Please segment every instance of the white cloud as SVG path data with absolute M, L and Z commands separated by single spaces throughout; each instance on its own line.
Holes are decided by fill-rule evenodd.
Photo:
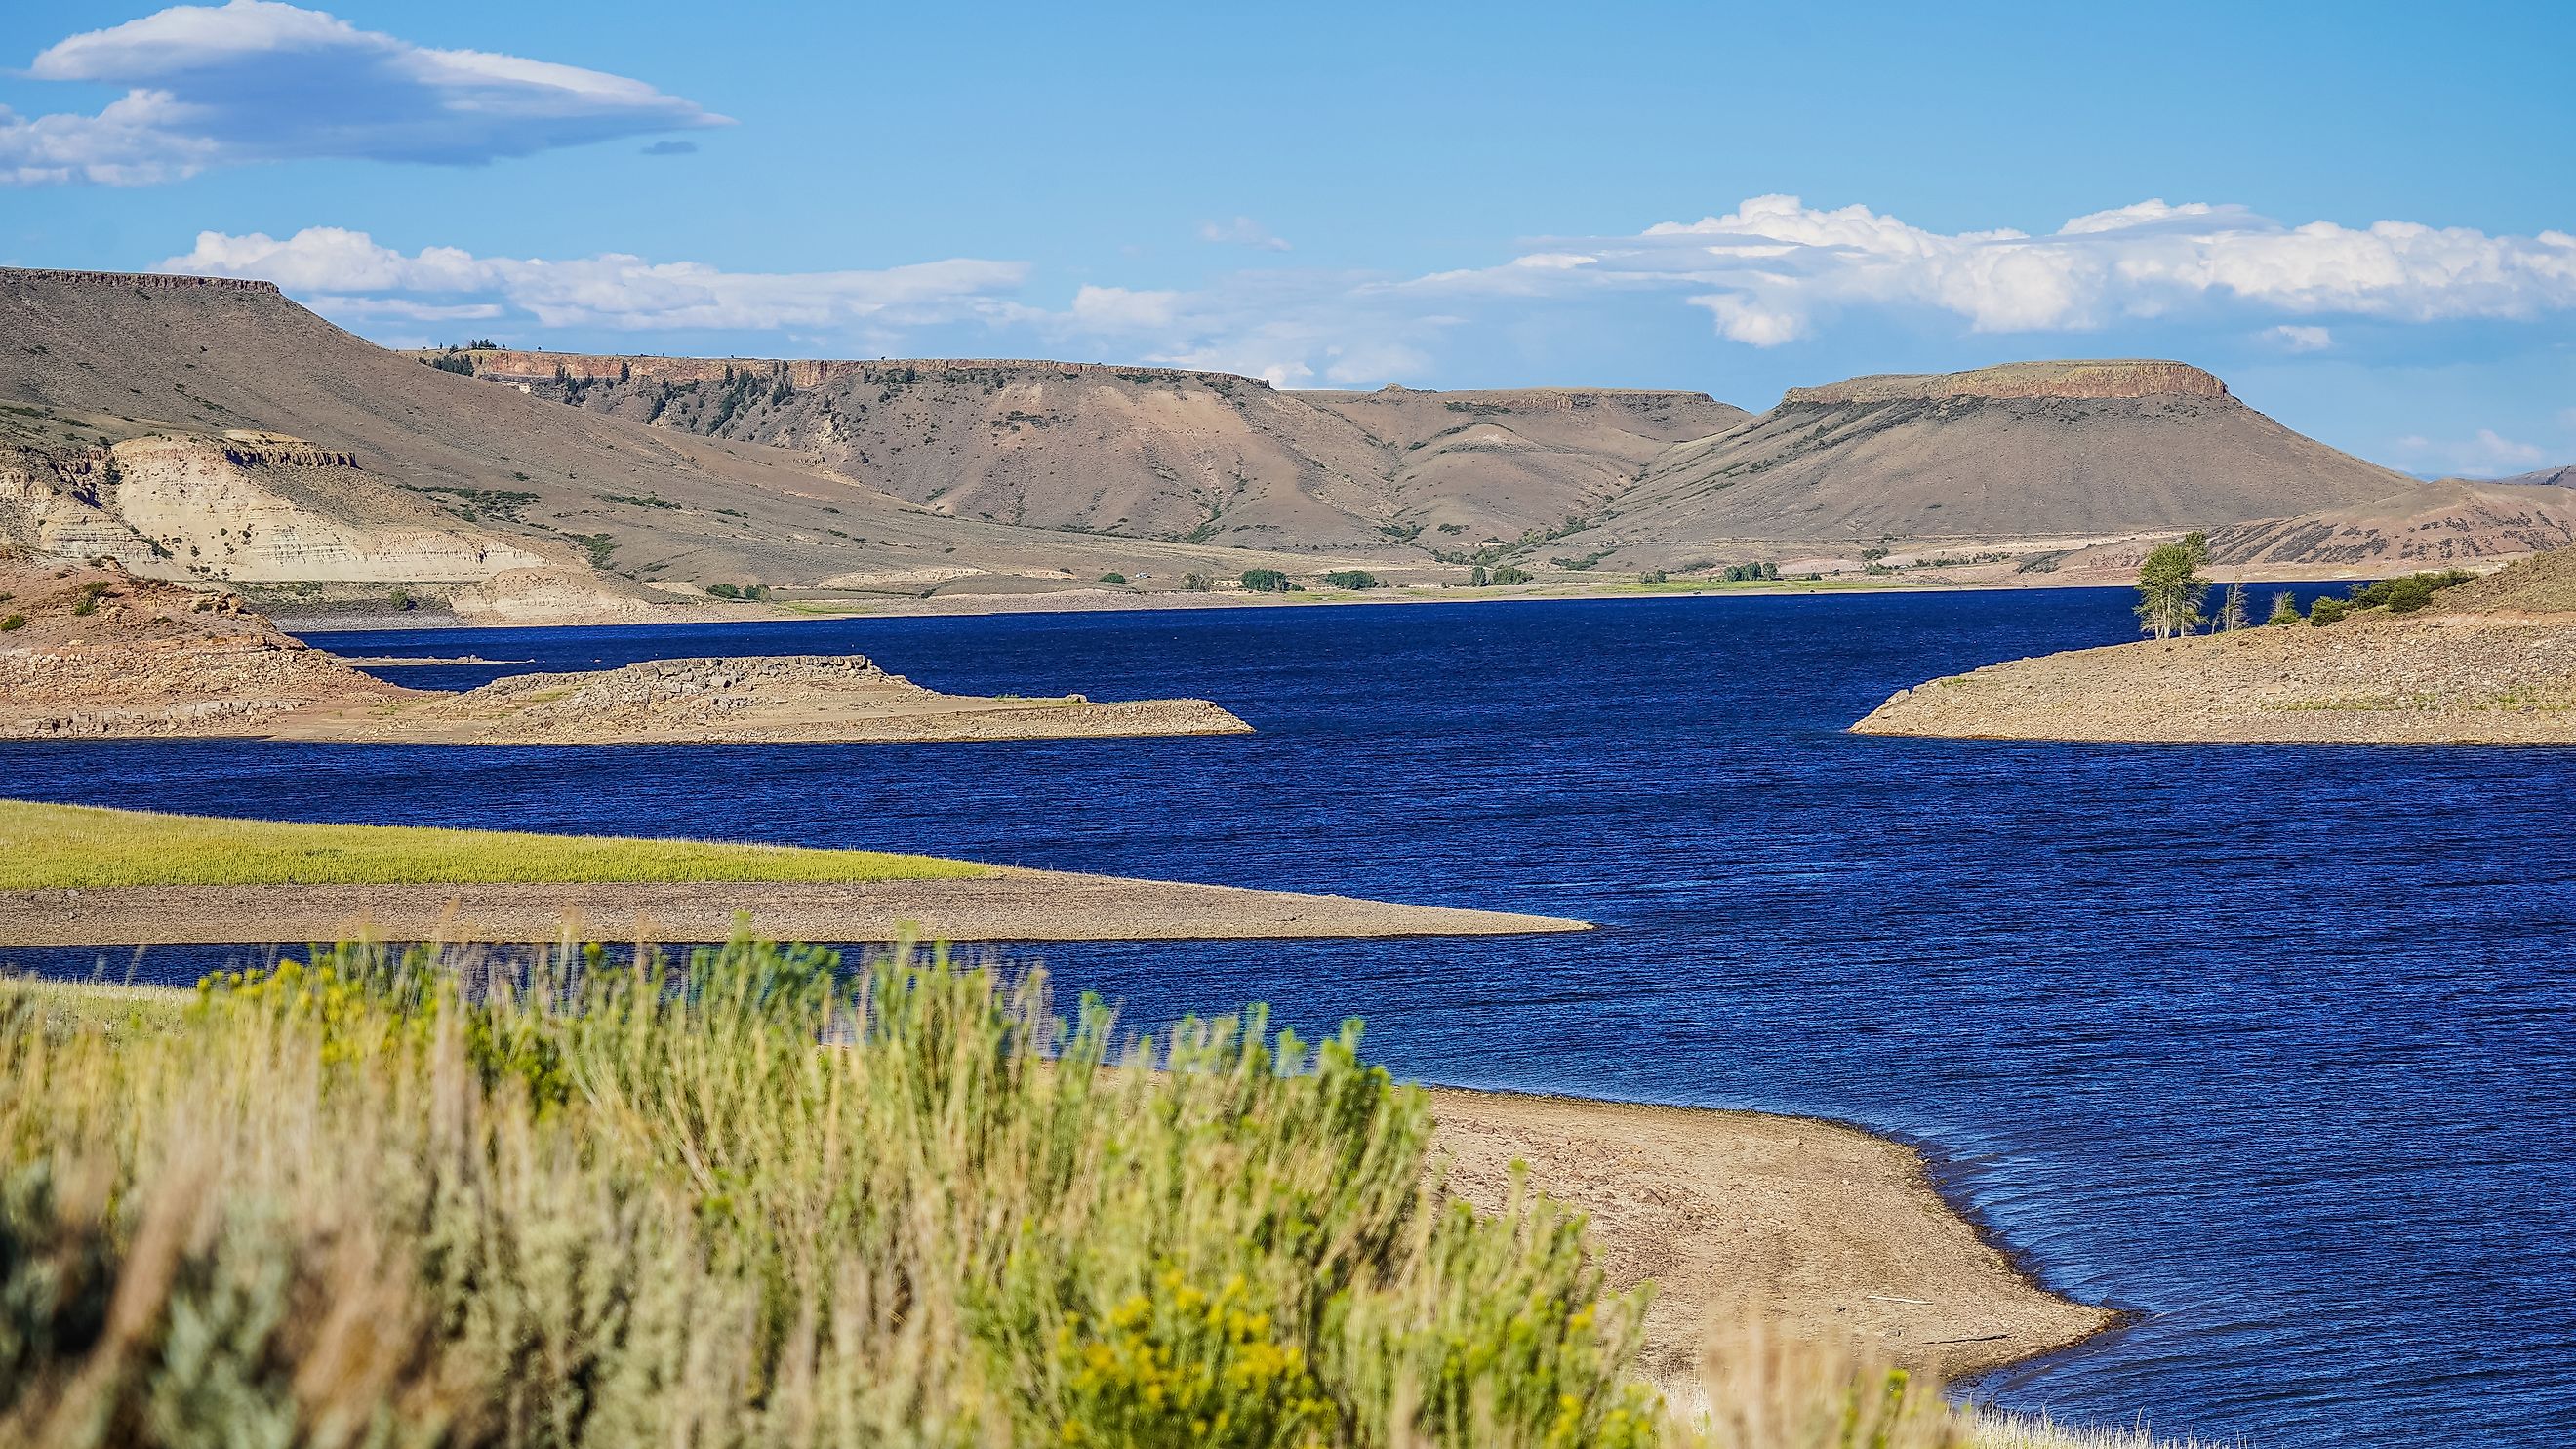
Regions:
M 2419 436 L 2401 437 L 2391 444 L 2395 454 L 2419 471 L 2438 471 L 2472 477 L 2492 477 L 2530 470 L 2544 465 L 2549 457 L 2545 449 L 2503 437 L 2491 429 L 2481 428 L 2469 440 L 2440 440 Z
M 1028 276 L 1025 263 L 956 259 L 873 270 L 808 273 L 731 273 L 697 263 L 655 263 L 619 253 L 569 260 L 489 258 L 442 246 L 407 254 L 379 245 L 366 232 L 312 227 L 282 240 L 259 234 L 200 233 L 191 252 L 165 260 L 158 271 L 271 279 L 327 314 L 349 318 L 526 316 L 542 327 L 593 327 L 617 330 L 690 329 L 897 328 L 976 318 L 1013 321 L 1029 311 L 1006 299 Z M 470 312 L 402 310 L 424 306 L 489 308 Z
M 2355 229 L 2324 221 L 2289 227 L 2239 206 L 2151 201 L 2075 217 L 2044 237 L 2009 229 L 1940 233 L 1856 205 L 1821 211 L 1787 195 L 1752 197 L 1727 214 L 1655 225 L 1636 237 L 1563 240 L 1502 266 L 1425 277 L 1423 286 L 1506 295 L 1534 295 L 1580 288 L 1669 289 L 1710 312 L 1719 334 L 1757 347 L 1810 337 L 1837 312 L 1902 309 L 1951 314 L 1978 332 L 2081 331 L 2203 307 L 2305 317 L 2347 316 L 2408 322 L 2530 318 L 2576 306 L 2576 237 L 2556 230 L 2521 238 L 2389 220 Z M 2304 344 L 2305 333 L 2288 329 L 2277 339 Z
M 119 86 L 127 92 L 96 115 L 69 113 L 26 118 L 0 107 L 0 184 L 144 185 L 180 179 L 217 165 L 318 158 L 472 164 L 585 142 L 729 123 L 723 118 L 636 80 L 559 64 L 479 51 L 428 49 L 276 0 L 233 0 L 221 7 L 179 6 L 107 29 L 71 36 L 37 55 L 26 73 L 34 79 Z
M 2285 351 L 2296 353 L 2320 351 L 2330 348 L 2333 340 L 2331 330 L 2322 326 L 2295 324 L 2283 324 L 2265 330 L 2260 337 Z
M 1284 252 L 1290 250 L 1290 244 L 1248 216 L 1237 216 L 1228 221 L 1203 221 L 1198 228 L 1199 239 L 1207 243 L 1239 245 L 1264 250 Z

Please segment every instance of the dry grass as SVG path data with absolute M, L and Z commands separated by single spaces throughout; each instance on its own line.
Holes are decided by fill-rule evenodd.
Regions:
M 1663 1408 L 1633 1379 L 1637 1305 L 1602 1295 L 1576 1220 L 1527 1195 L 1494 1217 L 1446 1200 L 1426 1166 L 1428 1106 L 1356 1058 L 1352 1031 L 1318 1049 L 1263 1038 L 1259 1020 L 1184 1024 L 1160 1041 L 1124 1038 L 1091 1002 L 1065 1024 L 986 974 L 916 957 L 886 958 L 852 981 L 827 954 L 740 941 L 667 974 L 557 956 L 530 969 L 353 951 L 211 981 L 197 992 L 0 982 L 0 1442 L 49 1449 L 208 1443 L 520 1445 L 1653 1445 L 1681 1449 L 2154 1449 L 2150 1438 L 1954 1411 L 1936 1388 L 1853 1353 L 1747 1337 L 1710 1352 L 1697 1404 Z
M 880 881 L 976 876 L 989 869 L 973 863 L 881 852 L 471 830 L 254 821 L 0 800 L 0 890 L 134 886 L 660 882 Z

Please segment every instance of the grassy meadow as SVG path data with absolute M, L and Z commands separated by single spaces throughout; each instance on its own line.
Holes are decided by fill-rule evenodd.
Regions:
M 453 829 L 255 821 L 0 800 L 0 890 L 166 886 L 659 882 L 856 882 L 964 877 L 988 874 L 990 868 L 967 862 L 870 851 Z
M 677 960 L 614 965 L 595 952 L 526 958 L 349 947 L 206 980 L 194 994 L 28 983 L 0 986 L 0 1443 L 51 1449 L 97 1446 L 1572 1445 L 1819 1449 L 2114 1445 L 1956 1413 L 1930 1385 L 1806 1346 L 1766 1345 L 1714 1357 L 1704 1413 L 1678 1411 L 1633 1377 L 1640 1302 L 1604 1292 L 1577 1219 L 1530 1193 L 1487 1215 L 1440 1192 L 1427 1098 L 1360 1059 L 1356 1023 L 1321 1044 L 1267 1031 L 1260 1011 L 1135 1035 L 1090 999 L 1057 1017 L 1042 986 L 903 950 L 849 971 L 829 952 L 742 939 Z

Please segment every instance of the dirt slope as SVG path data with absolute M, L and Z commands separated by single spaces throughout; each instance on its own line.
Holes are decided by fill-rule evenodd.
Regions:
M 2280 519 L 2262 520 L 2210 530 L 2211 561 L 2218 566 L 2261 573 L 2264 568 L 2329 566 L 2346 575 L 2397 573 L 2514 557 L 2576 545 L 2576 488 L 2450 479 L 2413 487 L 2386 498 Z
M 2209 527 L 2369 502 L 2400 492 L 2411 480 L 2304 438 L 2237 401 L 2210 373 L 2175 362 L 2030 362 L 1957 374 L 1877 376 L 1788 393 L 1779 406 L 1737 428 L 1670 449 L 1610 505 L 1602 522 L 1554 547 L 1649 567 L 1754 541 L 1828 546 L 1893 541 L 2111 537 L 2160 528 Z
M 793 449 L 813 464 L 948 515 L 1030 526 L 1302 552 L 1330 548 L 1420 556 L 1406 541 L 1455 550 L 1468 535 L 1509 539 L 1557 525 L 1627 483 L 1667 445 L 1740 422 L 1744 412 L 1695 393 L 1568 389 L 1433 394 L 1392 387 L 1376 393 L 1278 392 L 1251 378 L 1174 369 L 1011 360 L 810 361 L 694 359 L 488 350 L 442 354 L 534 395 L 671 430 Z
M 2006 662 L 1901 691 L 1853 728 L 1858 733 L 1990 738 L 2165 742 L 2576 744 L 2576 549 L 2539 555 L 2435 595 L 2431 607 L 2402 616 L 2369 609 L 2328 627 L 2264 626 L 2166 641 L 2145 641 Z
M 664 582 L 689 595 L 708 582 L 814 585 L 828 578 L 943 575 L 1089 582 L 1110 571 L 1168 585 L 1189 570 L 1228 575 L 1279 560 L 1265 552 L 1008 526 L 1007 518 L 958 517 L 830 471 L 806 454 L 563 406 L 512 387 L 440 370 L 342 332 L 261 282 L 0 269 L 0 535 L 67 557 L 115 556 L 140 572 L 246 580 L 284 577 L 434 584 L 534 566 L 577 578 L 595 567 L 627 576 L 610 595 Z M 1259 538 L 1356 539 L 1363 531 L 1309 493 L 1293 489 L 1266 504 L 1269 528 L 1235 531 Z M 1375 455 L 1345 427 L 1353 461 Z M 1300 557 L 1299 567 L 1335 567 L 1343 558 Z M 1219 409 L 1162 393 L 1172 409 Z

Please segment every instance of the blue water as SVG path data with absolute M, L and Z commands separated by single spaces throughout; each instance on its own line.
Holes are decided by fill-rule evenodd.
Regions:
M 336 637 L 351 653 L 479 654 L 573 668 L 667 654 L 855 650 L 956 691 L 1215 697 L 1260 727 L 1252 738 L 925 746 L 534 749 L 361 748 L 228 742 L 0 745 L 6 794 L 263 816 L 683 834 L 938 851 L 1037 865 L 1562 913 L 1603 923 L 1589 936 L 1453 942 L 1051 946 L 1042 952 L 1065 987 L 1100 989 L 1143 1020 L 1267 999 L 1301 1026 L 1365 1015 L 1377 1055 L 1433 1081 L 1826 1114 L 1911 1138 L 1936 1155 L 1944 1184 L 2064 1292 L 2138 1311 L 2134 1327 L 1983 1386 L 2003 1403 L 2277 1446 L 2576 1443 L 2576 1131 L 2574 752 L 2463 748 L 2126 747 L 1859 739 L 1840 730 L 1895 688 L 1983 662 L 2130 636 L 2116 590 L 1253 610 Z M 400 669 L 413 684 L 470 685 L 509 669 Z M 145 956 L 140 973 L 187 974 L 202 956 Z M 13 953 L 56 971 L 90 959 Z

